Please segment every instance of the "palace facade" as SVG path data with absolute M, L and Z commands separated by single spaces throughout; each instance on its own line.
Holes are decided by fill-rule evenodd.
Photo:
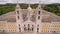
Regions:
M 35 9 L 32 9 L 30 6 L 30 4 L 27 9 L 21 9 L 20 5 L 18 3 L 15 10 L 15 11 L 5 14 L 1 16 L 0 17 L 0 32 L 28 32 L 39 33 L 37 32 L 41 33 L 39 32 L 44 33 L 48 33 L 55 32 L 60 33 L 60 16 L 58 16 L 54 14 L 42 9 L 41 6 L 42 5 L 37 5 L 39 6 Z

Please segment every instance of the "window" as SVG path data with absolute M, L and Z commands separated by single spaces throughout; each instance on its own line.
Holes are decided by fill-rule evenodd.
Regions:
M 32 24 L 32 32 L 34 27 Z
M 20 27 L 20 24 L 19 25 Z
M 24 25 L 24 31 L 26 31 L 26 25 Z
M 21 28 L 19 28 L 19 32 L 21 32 Z
M 21 29 L 20 27 L 19 30 Z
M 23 26 L 26 27 L 26 25 Z
M 30 29 L 31 28 L 28 28 L 28 32 Z
M 24 31 L 26 31 L 26 28 L 24 26 Z
M 37 28 L 37 33 L 39 30 L 39 28 Z
M 19 14 L 19 11 L 17 11 L 17 14 Z
M 28 24 L 28 32 L 30 29 L 30 24 Z
M 32 30 L 33 32 L 33 27 Z
M 38 16 L 38 19 L 40 19 L 40 16 Z
M 40 11 L 37 13 L 40 14 Z
M 18 18 L 19 20 L 19 15 Z
M 33 28 L 33 25 L 32 26 Z
M 30 26 L 30 24 L 28 24 L 28 29 Z
M 36 26 L 39 27 L 39 25 Z

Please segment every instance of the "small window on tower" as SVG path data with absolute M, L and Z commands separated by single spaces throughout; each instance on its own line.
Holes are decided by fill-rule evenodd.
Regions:
M 18 18 L 19 20 L 19 15 Z
M 37 13 L 40 14 L 40 11 Z
M 20 24 L 19 25 L 20 27 Z
M 38 16 L 38 19 L 40 19 L 40 16 Z
M 19 14 L 19 11 L 17 11 L 17 14 Z

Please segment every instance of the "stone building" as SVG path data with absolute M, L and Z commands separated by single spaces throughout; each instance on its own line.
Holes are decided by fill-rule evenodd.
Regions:
M 55 32 L 59 33 L 60 31 L 60 16 L 58 16 L 54 14 L 42 9 L 40 3 L 36 9 L 32 9 L 30 6 L 30 3 L 27 9 L 21 9 L 20 5 L 18 3 L 15 10 L 15 11 L 5 14 L 1 16 L 0 17 L 0 32 L 4 31 L 5 32 L 26 32 L 39 33 L 37 32 L 42 33 L 48 33 Z

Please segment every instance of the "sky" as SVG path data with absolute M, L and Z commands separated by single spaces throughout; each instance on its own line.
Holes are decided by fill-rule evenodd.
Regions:
M 19 3 L 33 3 L 31 4 L 35 3 L 39 3 L 39 2 L 40 1 L 40 3 L 44 4 L 48 4 L 55 3 L 60 3 L 60 0 L 5 0 L 0 0 L 0 4 L 12 3 L 17 3 L 17 1 L 19 1 Z

